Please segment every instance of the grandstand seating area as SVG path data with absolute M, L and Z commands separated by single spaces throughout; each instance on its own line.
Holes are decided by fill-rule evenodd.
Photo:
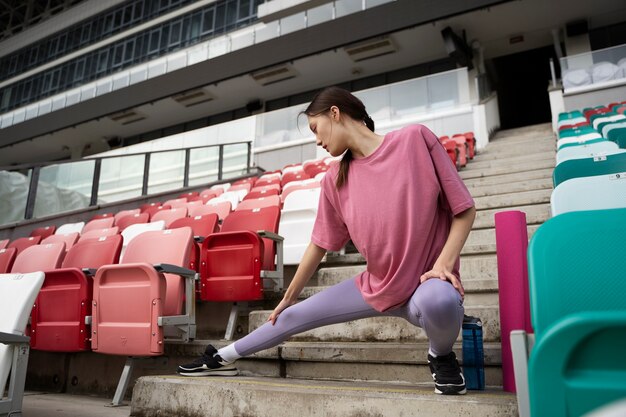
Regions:
M 31 336 L 31 349 L 52 352 L 72 352 L 91 351 L 108 354 L 145 357 L 163 354 L 165 341 L 187 342 L 195 338 L 195 300 L 234 303 L 224 339 L 232 340 L 238 314 L 238 303 L 265 299 L 265 291 L 279 292 L 283 289 L 284 265 L 297 265 L 309 243 L 320 195 L 320 181 L 336 158 L 329 158 L 284 166 L 281 170 L 184 193 L 167 201 L 144 204 L 136 208 L 94 215 L 89 221 L 46 226 L 35 229 L 28 236 L 0 241 L 0 274 L 23 274 L 44 270 L 45 279 L 34 304 L 26 334 Z M 472 133 L 440 138 L 455 166 L 462 167 L 475 155 L 475 139 Z M 124 372 L 113 403 L 121 403 L 130 373 Z
M 583 415 L 601 406 L 623 398 L 626 387 L 626 371 L 622 365 L 616 366 L 611 359 L 620 356 L 626 343 L 626 310 L 624 301 L 626 294 L 622 276 L 616 271 L 624 271 L 626 243 L 624 239 L 626 211 L 626 102 L 560 114 L 558 123 L 557 164 L 553 173 L 554 189 L 551 196 L 551 218 L 537 230 L 528 248 L 528 266 L 533 335 L 519 329 L 511 333 L 520 417 L 545 415 L 558 416 Z

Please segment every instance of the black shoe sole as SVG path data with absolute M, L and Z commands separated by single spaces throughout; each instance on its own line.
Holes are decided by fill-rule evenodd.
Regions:
M 224 369 L 206 370 L 192 371 L 178 370 L 178 374 L 182 376 L 191 377 L 219 376 L 237 376 L 239 371 L 235 368 L 230 369 Z

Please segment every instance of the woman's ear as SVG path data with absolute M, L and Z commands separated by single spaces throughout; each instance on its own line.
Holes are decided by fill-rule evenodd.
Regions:
M 340 111 L 338 107 L 336 106 L 331 106 L 330 111 L 331 115 L 330 113 L 331 118 L 335 121 L 339 121 L 340 115 Z

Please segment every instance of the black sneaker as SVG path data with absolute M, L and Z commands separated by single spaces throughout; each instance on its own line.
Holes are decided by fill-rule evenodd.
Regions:
M 193 362 L 178 367 L 177 371 L 180 375 L 185 376 L 236 376 L 238 371 L 234 364 L 223 360 L 217 353 L 217 351 L 212 345 L 208 345 L 203 355 Z
M 435 385 L 435 393 L 446 395 L 457 395 L 466 393 L 465 379 L 462 373 L 454 352 L 452 352 L 447 355 L 434 357 L 429 354 L 428 357 L 428 361 L 429 365 Z

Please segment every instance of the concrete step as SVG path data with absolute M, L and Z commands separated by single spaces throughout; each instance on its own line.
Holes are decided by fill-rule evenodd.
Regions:
M 481 187 L 496 185 L 503 185 L 512 183 L 540 179 L 551 179 L 552 177 L 553 168 L 549 168 L 545 169 L 540 169 L 529 171 L 508 173 L 486 177 L 479 177 L 464 179 L 464 182 L 468 188 L 480 186 Z
M 474 197 L 476 209 L 480 210 L 496 208 L 503 208 L 546 203 L 550 203 L 551 189 L 546 189 L 542 190 L 537 190 L 517 192 L 495 195 L 489 195 L 481 197 Z
M 497 158 L 493 157 L 489 157 L 489 154 L 485 154 L 477 156 L 467 164 L 467 169 L 480 169 L 496 167 L 506 165 L 513 163 L 521 163 L 534 161 L 555 159 L 555 156 L 550 153 L 542 152 L 537 153 L 508 156 L 502 156 Z
M 501 184 L 481 185 L 480 183 L 467 181 L 466 185 L 471 194 L 475 198 L 490 196 L 497 196 L 497 195 L 514 193 L 541 190 L 553 190 L 553 183 L 551 177 L 517 181 Z
M 540 169 L 554 169 L 556 163 L 554 159 L 550 158 L 551 159 L 534 160 L 536 161 L 512 163 L 507 165 L 490 168 L 483 168 L 471 169 L 471 162 L 467 167 L 467 168 L 459 172 L 460 177 L 464 180 L 475 178 L 489 177 L 495 175 L 511 174 L 512 173 L 532 171 Z
M 556 139 L 550 139 L 537 142 L 535 141 L 531 141 L 515 143 L 503 142 L 493 142 L 478 152 L 473 161 L 492 160 L 502 158 L 509 158 L 524 155 L 532 155 L 537 156 L 545 154 L 550 154 L 555 155 L 556 151 Z
M 472 229 L 480 229 L 495 228 L 495 222 L 494 215 L 498 212 L 512 210 L 518 210 L 524 212 L 526 215 L 526 220 L 529 225 L 541 224 L 550 218 L 550 204 L 538 204 L 536 205 L 529 205 L 512 207 L 505 209 L 500 208 L 496 209 L 478 210 L 474 224 Z
M 496 235 L 495 228 L 488 228 L 486 229 L 472 230 L 464 247 L 460 255 L 495 253 L 496 249 Z M 529 240 L 540 226 L 538 225 L 528 225 L 527 230 Z M 461 264 L 463 264 L 464 260 L 462 257 Z
M 387 416 L 427 416 L 450 417 L 471 416 L 492 417 L 517 416 L 516 396 L 497 390 L 489 390 L 481 392 L 471 392 L 464 396 L 439 396 L 433 393 L 433 386 L 420 386 L 403 384 L 364 382 L 318 381 L 295 379 L 240 377 L 222 378 L 189 378 L 174 376 L 150 376 L 140 378 L 135 385 L 130 414 L 145 417 L 192 416 L 221 417 L 226 416 L 253 416 L 257 417 L 296 416 L 322 417 Z
M 536 136 L 542 134 L 549 134 L 553 135 L 551 123 L 542 123 L 538 124 L 509 129 L 501 130 L 496 133 L 495 138 L 510 137 Z
M 307 379 L 398 382 L 412 384 L 431 383 L 432 379 L 427 363 L 428 343 L 358 342 L 285 342 L 274 348 L 268 349 L 238 360 L 237 365 L 241 376 L 280 376 L 288 378 L 303 378 Z M 501 359 L 501 348 L 499 343 L 484 343 L 486 385 L 495 387 L 502 386 Z M 168 349 L 167 354 L 181 362 L 200 356 L 204 351 L 206 345 L 210 344 L 219 349 L 229 343 L 223 340 L 197 340 L 189 344 L 181 344 Z M 462 343 L 456 343 L 454 349 L 462 366 Z
M 396 317 L 374 317 L 326 326 L 307 331 L 294 336 L 289 340 L 296 341 L 339 342 L 384 342 L 388 341 L 401 342 L 427 342 L 426 334 L 421 328 L 414 326 L 406 320 Z M 500 340 L 500 332 L 498 306 L 494 305 L 481 306 L 477 305 L 465 307 L 466 314 L 481 318 L 483 325 L 483 337 L 486 342 L 496 342 Z M 249 333 L 265 323 L 272 311 L 268 310 L 260 310 L 249 313 Z

